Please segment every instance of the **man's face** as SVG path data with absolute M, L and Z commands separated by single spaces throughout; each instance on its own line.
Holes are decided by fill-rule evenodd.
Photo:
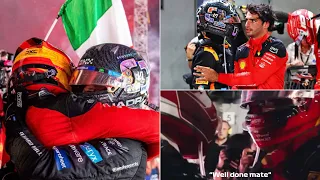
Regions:
M 89 85 L 85 86 L 85 87 L 83 91 L 84 92 L 93 92 L 105 90 L 108 89 L 104 86 L 92 85 Z
M 253 14 L 248 11 L 246 15 L 246 23 L 245 25 L 246 29 L 246 33 L 249 37 L 253 38 L 257 38 L 263 36 L 267 31 L 265 23 L 261 20 L 257 14 Z
M 223 122 L 221 128 L 218 133 L 218 138 L 221 140 L 226 139 L 228 135 L 229 125 L 225 122 Z
M 301 42 L 301 45 L 304 46 L 308 46 L 309 45 L 306 39 L 306 37 L 304 37 Z

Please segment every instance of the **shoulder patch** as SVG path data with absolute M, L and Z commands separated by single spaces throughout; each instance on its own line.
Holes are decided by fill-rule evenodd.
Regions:
M 262 51 L 263 51 L 262 54 L 266 53 L 267 52 L 271 52 L 269 53 L 274 54 L 281 58 L 285 57 L 287 53 L 287 49 L 281 40 L 271 36 L 263 43 L 263 47 L 264 47 Z
M 214 57 L 217 62 L 219 59 L 219 58 L 215 50 L 211 47 L 204 47 L 204 51 L 210 52 Z
M 270 48 L 267 50 L 271 53 L 276 55 L 281 58 L 285 57 L 286 55 L 286 48 L 282 42 L 274 41 L 274 42 L 270 44 Z
M 240 51 L 247 47 L 246 45 L 248 44 L 245 43 L 241 45 L 236 49 Z
M 249 55 L 249 49 L 246 45 L 246 43 L 238 47 L 235 55 L 235 61 L 238 61 L 240 59 L 244 59 L 248 57 Z

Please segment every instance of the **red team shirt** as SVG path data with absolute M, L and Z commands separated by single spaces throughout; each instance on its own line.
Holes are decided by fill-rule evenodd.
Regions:
M 245 44 L 239 47 L 236 54 L 235 58 L 234 67 L 235 70 L 233 74 L 219 74 L 218 82 L 232 86 L 235 88 L 242 88 L 249 89 L 253 88 L 262 89 L 284 89 L 284 81 L 286 65 L 287 59 L 288 59 L 286 49 L 283 43 L 279 40 L 266 34 L 266 35 L 258 39 L 251 39 Z

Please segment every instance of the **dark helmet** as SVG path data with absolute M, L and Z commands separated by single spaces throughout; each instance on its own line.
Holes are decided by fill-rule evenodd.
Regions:
M 198 8 L 197 13 L 197 29 L 198 33 L 205 32 L 207 37 L 211 38 L 212 36 L 229 37 L 236 37 L 239 31 L 239 29 L 241 21 L 236 11 L 235 10 L 233 5 L 228 2 L 224 0 L 213 0 L 211 1 L 207 1 L 205 2 Z
M 107 43 L 91 47 L 86 52 L 80 60 L 77 68 L 74 72 L 70 81 L 70 83 L 74 91 L 80 91 L 87 85 L 94 85 L 107 87 L 106 89 L 90 93 L 84 93 L 87 94 L 94 95 L 100 102 L 112 105 L 128 106 L 138 108 L 146 101 L 148 95 L 148 91 L 150 80 L 150 70 L 148 61 L 144 59 L 138 52 L 131 48 L 124 45 Z

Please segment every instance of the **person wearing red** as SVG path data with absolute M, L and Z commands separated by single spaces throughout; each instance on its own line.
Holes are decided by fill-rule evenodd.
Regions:
M 284 80 L 286 64 L 288 57 L 287 58 L 286 48 L 280 40 L 271 36 L 269 32 L 273 26 L 275 20 L 275 16 L 270 6 L 264 4 L 256 5 L 250 4 L 247 6 L 246 23 L 246 33 L 250 38 L 248 42 L 238 48 L 235 58 L 234 65 L 235 69 L 233 74 L 226 74 L 218 73 L 210 68 L 199 66 L 193 68 L 198 72 L 193 75 L 199 76 L 198 80 L 206 80 L 212 82 L 219 82 L 234 87 L 232 88 L 251 89 L 284 89 Z
M 51 93 L 56 94 L 60 93 L 63 95 L 49 97 L 50 100 L 43 101 L 39 100 L 29 106 L 26 115 L 26 120 L 27 124 L 36 137 L 47 147 L 83 142 L 91 139 L 108 137 L 129 138 L 138 140 L 147 143 L 148 157 L 151 158 L 157 156 L 159 152 L 159 114 L 155 111 L 139 109 L 147 99 L 150 73 L 147 62 L 140 57 L 137 52 L 122 45 L 112 44 L 100 45 L 89 49 L 81 59 L 77 69 L 72 74 L 69 58 L 61 52 L 46 42 L 42 41 L 39 45 L 23 49 L 16 57 L 13 66 L 13 72 L 14 84 L 17 86 L 22 86 L 30 92 L 37 92 L 44 88 Z M 107 88 L 90 94 L 82 93 L 78 99 L 70 95 L 64 96 L 64 92 L 68 92 L 71 88 L 67 82 L 72 78 L 71 84 L 78 86 L 93 85 L 101 85 Z M 79 100 L 85 96 L 91 96 L 93 100 L 79 103 Z M 117 106 L 125 106 L 120 108 Z
M 316 58 L 316 65 L 318 72 L 320 71 L 320 30 L 320 24 L 319 13 L 318 16 L 314 19 L 313 20 L 313 34 L 315 38 L 314 49 L 314 54 Z M 318 73 L 317 74 L 316 78 L 317 82 L 314 88 L 315 89 L 320 89 L 320 73 Z
M 32 133 L 47 147 L 58 146 L 73 143 L 79 143 L 94 139 L 111 137 L 116 138 L 130 138 L 146 143 L 147 147 L 148 157 L 150 159 L 159 155 L 159 113 L 155 111 L 142 109 L 147 100 L 150 74 L 150 70 L 147 61 L 142 58 L 135 50 L 120 44 L 103 44 L 90 48 L 80 60 L 78 68 L 73 72 L 70 59 L 61 51 L 46 42 L 39 39 L 33 38 L 23 43 L 17 50 L 12 72 L 9 101 L 14 102 L 14 99 L 18 101 L 17 108 L 17 112 L 25 113 L 26 122 Z M 97 92 L 92 92 L 82 93 L 86 85 L 97 85 L 105 87 Z M 79 89 L 75 94 L 70 93 L 71 87 L 69 83 L 70 78 L 74 89 Z M 27 109 L 26 113 L 23 109 Z
M 316 18 L 313 19 L 314 15 L 312 12 L 305 9 L 300 9 L 290 13 L 289 12 L 287 27 L 288 34 L 298 47 L 302 43 L 303 39 L 308 45 L 312 46 L 314 46 L 313 50 L 316 61 L 316 66 L 319 72 L 320 66 L 320 52 L 319 43 L 320 39 L 319 32 L 320 20 Z M 315 84 L 314 89 L 320 89 L 320 73 L 319 73 L 317 73 L 316 79 L 317 83 Z
M 257 146 L 257 152 L 256 156 L 259 157 L 259 164 L 256 158 L 254 168 L 257 173 L 266 172 L 272 172 L 268 179 L 281 180 L 289 179 L 287 180 L 318 179 L 320 175 L 320 168 L 319 164 L 320 158 L 319 154 L 320 140 L 319 131 L 320 133 L 320 93 L 312 91 L 244 91 L 242 94 L 242 103 L 241 107 L 245 108 L 249 110 L 246 119 L 246 125 L 247 129 Z M 259 156 L 260 148 L 266 155 Z

